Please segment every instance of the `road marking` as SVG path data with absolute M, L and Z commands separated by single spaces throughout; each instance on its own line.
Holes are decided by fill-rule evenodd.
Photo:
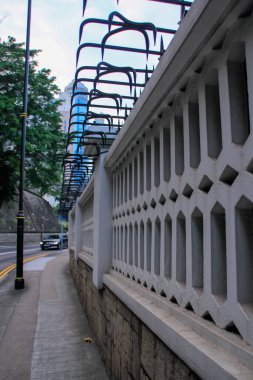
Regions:
M 4 277 L 10 272 L 14 269 L 16 268 L 16 264 L 11 264 L 13 265 L 10 265 L 4 269 L 0 272 L 0 279 L 2 279 Z M 37 259 L 43 257 L 48 256 L 48 254 L 39 254 L 41 255 L 33 256 L 31 257 L 23 260 L 23 263 L 26 263 L 35 259 Z
M 0 256 L 10 254 L 18 252 L 16 251 L 9 251 L 11 252 L 6 252 L 0 253 Z M 35 251 L 39 249 L 39 247 L 31 249 L 25 249 L 24 252 L 26 252 Z

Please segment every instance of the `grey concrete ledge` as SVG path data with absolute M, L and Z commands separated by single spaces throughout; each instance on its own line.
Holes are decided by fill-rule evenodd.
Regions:
M 78 255 L 78 259 L 79 259 L 89 266 L 91 268 L 93 268 L 93 257 L 91 255 L 84 252 L 83 252 Z
M 193 370 L 202 378 L 210 380 L 216 379 L 233 380 L 238 379 L 252 380 L 253 366 L 253 348 L 249 346 L 238 338 L 229 333 L 223 331 L 189 312 L 185 310 L 179 310 L 176 306 L 172 306 L 160 299 L 160 297 L 147 291 L 140 285 L 136 284 L 119 274 L 112 272 L 113 273 L 104 275 L 104 284 L 144 323 L 174 352 Z

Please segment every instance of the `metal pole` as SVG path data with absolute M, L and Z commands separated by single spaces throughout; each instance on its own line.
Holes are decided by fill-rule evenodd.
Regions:
M 24 230 L 24 209 L 23 205 L 24 179 L 25 148 L 26 136 L 27 109 L 28 101 L 28 94 L 29 72 L 30 41 L 31 10 L 32 0 L 28 0 L 27 20 L 26 41 L 25 69 L 24 83 L 23 106 L 23 111 L 21 115 L 22 119 L 21 146 L 20 169 L 19 196 L 19 210 L 17 216 L 17 247 L 16 268 L 15 289 L 24 289 L 25 286 L 23 274 L 23 252 Z
M 60 221 L 61 219 L 61 254 L 63 250 L 63 214 L 61 214 L 60 219 L 61 217 Z
M 181 9 L 180 21 L 182 21 L 183 17 L 184 19 L 185 13 L 185 5 L 184 7 L 182 4 Z

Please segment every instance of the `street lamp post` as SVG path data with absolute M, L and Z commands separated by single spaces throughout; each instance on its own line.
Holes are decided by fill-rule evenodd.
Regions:
M 23 106 L 23 111 L 21 115 L 22 119 L 21 145 L 20 166 L 19 198 L 19 210 L 17 216 L 17 249 L 16 266 L 15 289 L 24 289 L 25 285 L 23 274 L 23 252 L 24 230 L 24 209 L 23 205 L 24 179 L 25 148 L 26 136 L 27 109 L 28 101 L 28 94 L 29 72 L 30 40 L 31 10 L 32 0 L 28 0 L 27 20 L 26 41 L 25 69 L 24 83 Z

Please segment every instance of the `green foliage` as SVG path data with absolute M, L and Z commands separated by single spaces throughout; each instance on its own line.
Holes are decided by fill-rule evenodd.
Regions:
M 30 57 L 27 130 L 26 141 L 25 178 L 25 187 L 37 191 L 41 196 L 45 194 L 58 195 L 61 181 L 61 164 L 55 160 L 55 154 L 63 152 L 64 138 L 60 128 L 60 115 L 57 110 L 60 101 L 55 98 L 60 91 L 54 82 L 55 78 L 50 76 L 50 70 L 46 69 L 38 70 L 36 57 L 40 51 L 31 49 Z M 11 199 L 18 185 L 22 121 L 19 115 L 22 111 L 25 61 L 25 51 L 23 43 L 18 43 L 10 36 L 7 41 L 0 41 L 0 164 L 0 201 Z

